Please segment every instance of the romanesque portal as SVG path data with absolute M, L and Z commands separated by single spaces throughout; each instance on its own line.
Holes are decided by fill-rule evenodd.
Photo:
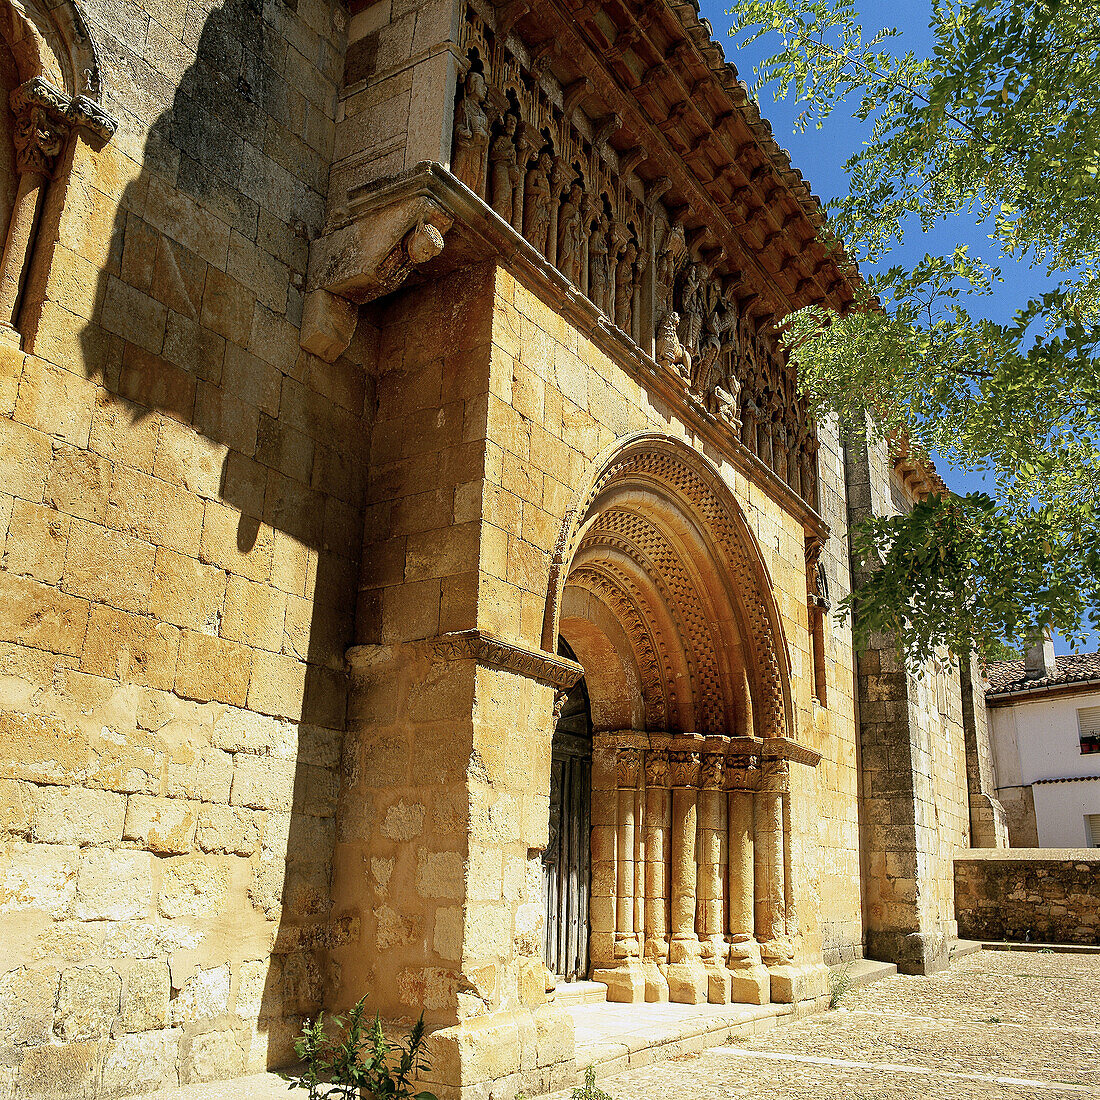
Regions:
M 773 991 L 766 963 L 776 971 L 776 997 L 784 999 L 783 968 L 793 961 L 787 930 L 791 866 L 786 834 L 789 760 L 815 765 L 819 755 L 792 740 L 786 648 L 763 562 L 735 501 L 720 479 L 698 456 L 664 438 L 643 436 L 624 445 L 608 462 L 577 509 L 566 542 L 547 621 L 584 669 L 584 702 L 593 739 L 590 952 L 594 978 L 608 985 L 610 1000 L 767 1003 Z M 548 896 L 548 962 L 562 964 L 567 977 L 577 972 L 575 925 L 588 909 L 581 897 L 561 899 L 563 889 L 583 890 L 589 865 L 577 848 L 575 818 L 588 810 L 576 798 L 585 773 L 571 761 L 553 801 L 553 860 L 575 864 L 575 880 L 557 884 Z M 575 732 L 563 735 L 558 721 L 562 758 Z

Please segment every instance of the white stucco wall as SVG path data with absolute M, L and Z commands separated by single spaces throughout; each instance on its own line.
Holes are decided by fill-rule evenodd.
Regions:
M 998 788 L 1032 785 L 1039 846 L 1045 847 L 1082 847 L 1088 844 L 1084 815 L 1100 813 L 1100 779 L 1090 780 L 1085 777 L 1100 776 L 1100 754 L 1081 754 L 1077 710 L 1100 705 L 1100 690 L 1075 695 L 1026 701 L 989 709 L 990 725 Z M 1037 781 L 1070 778 L 1073 782 L 1046 783 Z

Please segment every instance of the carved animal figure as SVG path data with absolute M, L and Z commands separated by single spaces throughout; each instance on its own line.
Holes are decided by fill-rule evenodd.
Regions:
M 681 344 L 677 331 L 680 321 L 679 315 L 673 311 L 665 314 L 658 329 L 655 348 L 657 361 L 668 367 L 676 367 L 685 382 L 689 382 L 691 377 L 691 355 Z

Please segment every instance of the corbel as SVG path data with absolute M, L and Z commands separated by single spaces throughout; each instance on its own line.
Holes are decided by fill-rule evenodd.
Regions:
M 563 90 L 563 114 L 570 120 L 584 98 L 591 90 L 591 83 L 588 78 L 582 76 L 568 85 Z
M 617 113 L 613 112 L 593 123 L 593 145 L 599 147 L 606 143 L 609 139 L 622 125 L 622 120 Z
M 635 146 L 619 155 L 619 167 L 620 171 L 623 175 L 627 175 L 635 170 L 641 163 L 647 159 L 648 155 L 647 151 L 641 146 Z
M 657 203 L 672 186 L 670 178 L 666 176 L 661 176 L 645 184 L 644 191 L 644 205 L 652 211 Z
M 508 35 L 519 19 L 530 11 L 530 5 L 528 0 L 510 0 L 496 10 L 496 20 L 498 31 L 502 36 Z
M 307 287 L 300 338 L 301 348 L 331 363 L 348 347 L 354 334 L 359 306 L 394 291 L 418 266 L 438 256 L 444 248 L 444 235 L 450 228 L 454 218 L 429 195 L 415 194 L 399 198 L 383 206 L 359 213 L 353 196 L 346 220 L 311 243 Z

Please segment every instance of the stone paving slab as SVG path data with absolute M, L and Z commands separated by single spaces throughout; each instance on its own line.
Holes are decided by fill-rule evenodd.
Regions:
M 1064 953 L 984 951 L 957 959 L 948 971 L 926 977 L 899 975 L 847 993 L 840 1010 L 803 1018 L 763 1035 L 602 1078 L 601 1085 L 616 1100 L 685 1100 L 697 1097 L 767 1097 L 771 1100 L 970 1100 L 1100 1097 L 1100 956 Z M 563 1091 L 552 1100 L 567 1100 L 571 1093 Z

